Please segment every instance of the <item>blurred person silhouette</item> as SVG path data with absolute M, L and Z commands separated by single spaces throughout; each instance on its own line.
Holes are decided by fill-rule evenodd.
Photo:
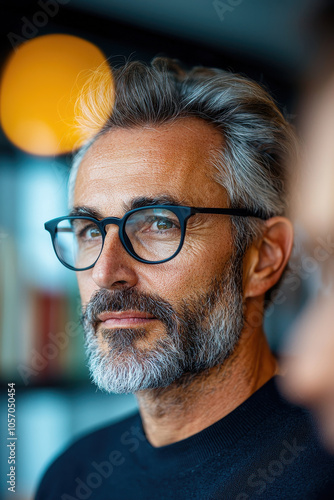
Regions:
M 282 355 L 282 369 L 286 375 L 281 380 L 281 388 L 284 394 L 293 401 L 311 408 L 320 426 L 320 432 L 325 446 L 334 453 L 334 265 L 334 6 L 331 1 L 321 5 L 316 15 L 312 17 L 313 50 L 312 62 L 305 78 L 303 96 L 299 111 L 299 123 L 303 146 L 303 150 L 299 164 L 299 171 L 292 186 L 292 216 L 300 225 L 304 233 L 305 245 L 305 258 L 310 256 L 316 261 L 318 270 L 315 277 L 313 296 L 294 328 Z

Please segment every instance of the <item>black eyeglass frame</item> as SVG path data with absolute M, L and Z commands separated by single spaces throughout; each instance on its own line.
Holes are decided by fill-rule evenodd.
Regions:
M 54 251 L 59 261 L 67 268 L 76 271 L 84 271 L 94 267 L 102 252 L 106 235 L 105 226 L 111 224 L 117 225 L 119 229 L 119 238 L 125 250 L 135 259 L 140 262 L 148 264 L 160 264 L 168 261 L 174 258 L 181 251 L 185 238 L 187 222 L 191 216 L 198 213 L 217 214 L 244 217 L 255 217 L 265 220 L 268 218 L 258 212 L 240 208 L 212 208 L 192 207 L 176 205 L 149 205 L 129 210 L 122 218 L 114 217 L 109 217 L 99 220 L 92 217 L 83 215 L 58 217 L 49 221 L 45 222 L 44 227 L 50 234 Z M 142 210 L 148 209 L 166 209 L 171 211 L 177 216 L 180 223 L 181 234 L 180 243 L 177 249 L 171 257 L 158 261 L 148 261 L 140 257 L 136 254 L 130 241 L 125 231 L 125 225 L 127 220 L 132 214 Z M 55 244 L 56 234 L 56 230 L 58 223 L 64 220 L 72 220 L 75 219 L 81 219 L 93 221 L 101 232 L 102 240 L 101 251 L 93 264 L 85 268 L 78 269 L 68 264 L 58 255 Z

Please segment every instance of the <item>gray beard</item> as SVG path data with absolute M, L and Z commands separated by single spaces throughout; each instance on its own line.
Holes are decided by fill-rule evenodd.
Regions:
M 238 343 L 244 323 L 242 284 L 242 259 L 234 258 L 226 265 L 221 280 L 214 279 L 207 292 L 199 294 L 183 299 L 177 311 L 167 302 L 157 296 L 140 293 L 133 289 L 112 291 L 105 289 L 97 290 L 84 311 L 82 318 L 85 334 L 85 344 L 91 378 L 96 385 L 102 390 L 115 393 L 135 393 L 142 390 L 166 387 L 174 383 L 185 388 L 195 377 L 216 366 L 224 363 L 234 351 Z M 128 309 L 144 311 L 154 315 L 164 325 L 164 330 L 159 339 L 149 340 L 153 347 L 142 349 L 135 347 L 135 340 L 149 336 L 144 328 L 99 329 L 99 340 L 95 329 L 98 323 L 97 316 L 106 311 L 119 311 Z M 101 339 L 103 339 L 103 351 L 101 347 Z

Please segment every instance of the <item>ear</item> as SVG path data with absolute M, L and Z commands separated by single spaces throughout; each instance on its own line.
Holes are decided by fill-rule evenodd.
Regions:
M 278 282 L 288 262 L 292 250 L 293 242 L 293 227 L 291 221 L 284 217 L 273 217 L 265 222 L 265 229 L 261 238 L 252 244 L 246 254 L 244 261 L 244 297 L 256 297 L 262 295 Z

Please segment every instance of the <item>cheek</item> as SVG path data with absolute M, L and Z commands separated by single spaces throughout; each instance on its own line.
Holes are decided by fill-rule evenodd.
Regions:
M 225 265 L 231 259 L 231 250 L 223 246 L 215 245 L 203 247 L 199 241 L 197 243 L 186 248 L 184 247 L 179 255 L 172 260 L 164 264 L 158 266 L 146 275 L 145 286 L 148 292 L 155 292 L 167 300 L 173 305 L 185 298 L 202 291 L 206 291 L 214 278 L 219 278 L 223 274 Z
M 92 295 L 96 290 L 97 288 L 93 281 L 91 277 L 91 270 L 86 270 L 88 271 L 83 271 L 76 273 L 77 281 L 81 299 L 82 305 L 86 305 L 89 301 Z

